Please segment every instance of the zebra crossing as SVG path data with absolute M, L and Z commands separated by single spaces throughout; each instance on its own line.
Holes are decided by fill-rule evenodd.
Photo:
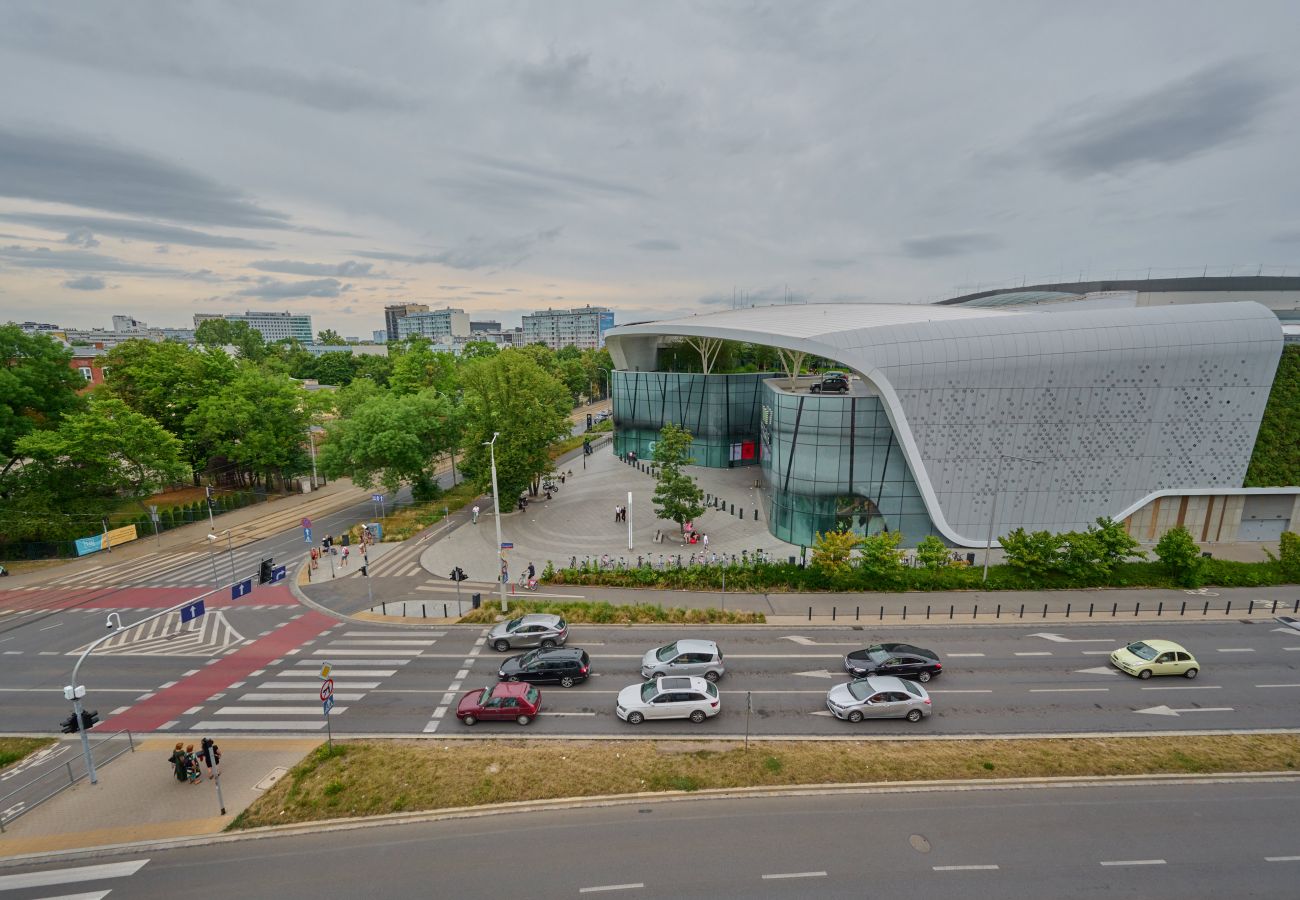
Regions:
M 230 624 L 222 610 L 214 610 L 188 623 L 181 623 L 179 610 L 138 627 L 125 629 L 97 646 L 96 653 L 100 655 L 213 657 L 232 652 L 244 643 L 251 643 Z M 79 655 L 87 648 L 83 646 L 68 652 L 68 655 Z
M 264 554 L 261 550 L 243 548 L 232 551 L 186 551 L 171 553 L 154 553 L 117 564 L 112 563 L 53 578 L 45 582 L 45 586 L 76 588 L 109 587 L 122 585 L 143 586 L 169 586 L 223 584 L 254 574 Z M 232 565 L 236 578 L 231 577 Z
M 20 874 L 0 875 L 0 892 L 49 888 L 64 885 L 104 881 L 119 878 L 126 878 L 135 874 L 151 861 L 147 858 L 139 860 L 40 870 Z M 101 900 L 112 892 L 112 886 L 108 888 L 73 894 L 61 894 L 65 900 Z
M 418 540 L 404 542 L 376 557 L 369 567 L 368 571 L 372 577 L 398 577 L 421 576 L 428 574 L 420 564 L 420 557 L 427 546 Z
M 232 698 L 229 690 L 210 698 L 206 704 L 187 710 L 186 715 L 203 716 L 187 730 L 198 731 L 285 731 L 323 730 L 326 725 L 320 696 L 322 663 L 330 662 L 334 687 L 332 716 L 344 715 L 353 703 L 359 702 L 431 647 L 447 632 L 420 632 L 419 636 L 351 628 L 341 622 L 319 641 L 301 647 L 301 658 L 277 660 L 265 669 L 253 672 L 248 680 L 232 686 L 243 690 Z

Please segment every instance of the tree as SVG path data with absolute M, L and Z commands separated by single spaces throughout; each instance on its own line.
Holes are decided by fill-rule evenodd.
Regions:
M 1169 575 L 1179 584 L 1185 587 L 1195 587 L 1200 584 L 1205 561 L 1200 555 L 1200 549 L 1187 529 L 1183 526 L 1178 526 L 1166 532 L 1160 539 L 1155 548 L 1156 556 Z
M 492 357 L 469 360 L 461 369 L 463 425 L 461 445 L 465 453 L 460 469 L 480 488 L 490 488 L 490 453 L 484 443 L 500 433 L 494 447 L 502 509 L 510 509 L 515 498 L 531 486 L 535 494 L 541 476 L 552 467 L 549 446 L 572 431 L 568 393 L 562 384 L 542 369 L 528 354 L 508 349 Z
M 859 566 L 865 574 L 873 578 L 884 579 L 895 577 L 902 570 L 902 553 L 897 549 L 903 538 L 902 531 L 882 531 L 862 538 L 860 545 L 860 553 Z
M 692 521 L 705 511 L 704 494 L 692 477 L 682 471 L 682 467 L 693 463 L 694 459 L 688 456 L 693 437 L 690 431 L 670 422 L 663 427 L 655 444 L 653 458 L 659 468 L 653 498 L 657 515 L 661 518 L 676 522 L 683 531 L 685 522 Z
M 861 539 L 856 533 L 846 530 L 816 533 L 812 549 L 811 567 L 822 572 L 835 579 L 845 576 L 852 570 L 852 551 L 860 545 Z
M 210 347 L 218 347 L 231 345 L 237 348 L 242 358 L 260 362 L 266 358 L 269 352 L 263 335 L 245 321 L 232 321 L 224 319 L 209 319 L 201 322 L 195 331 L 195 338 L 197 342 Z
M 77 392 L 86 383 L 79 373 L 70 367 L 72 353 L 47 335 L 27 335 L 15 324 L 0 325 L 0 458 L 0 470 L 7 470 L 13 459 L 15 441 L 34 431 L 54 427 L 62 415 L 77 410 L 83 403 Z
M 456 392 L 457 372 L 455 357 L 450 353 L 434 351 L 431 344 L 426 338 L 411 338 L 403 345 L 390 345 L 390 352 L 397 351 L 392 360 L 392 370 L 389 380 L 390 389 L 399 394 L 412 394 L 431 387 L 447 395 L 452 395 Z
M 319 355 L 315 361 L 311 377 L 323 385 L 342 386 L 350 383 L 354 376 L 356 359 L 350 352 L 329 352 Z
M 435 459 L 456 446 L 458 431 L 455 411 L 449 401 L 430 388 L 419 393 L 408 395 L 375 394 L 355 407 L 348 417 L 327 425 L 327 436 L 320 452 L 319 463 L 328 477 L 350 476 L 354 482 L 368 489 L 379 483 L 388 493 L 395 493 L 403 483 L 411 484 L 417 500 L 435 497 Z
M 1265 551 L 1271 559 L 1279 563 L 1284 578 L 1291 583 L 1300 582 L 1300 535 L 1290 531 L 1285 531 L 1280 535 L 1279 546 L 1279 553 L 1275 557 L 1269 550 Z
M 316 343 L 323 345 L 346 345 L 347 341 L 333 329 L 325 329 L 318 332 Z
M 916 550 L 916 556 L 927 570 L 934 572 L 948 564 L 950 558 L 949 549 L 939 538 L 933 535 L 929 535 L 918 543 Z
M 496 343 L 489 341 L 468 341 L 462 348 L 461 359 L 468 360 L 494 356 L 501 350 Z
M 1045 530 L 1029 533 L 1022 528 L 1018 528 L 1003 537 L 1000 542 L 1003 549 L 1006 564 L 1021 573 L 1035 579 L 1043 577 L 1056 569 L 1059 563 L 1059 553 L 1065 537 Z

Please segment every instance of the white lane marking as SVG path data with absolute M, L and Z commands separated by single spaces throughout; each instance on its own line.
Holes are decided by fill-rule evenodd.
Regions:
M 1030 689 L 1029 693 L 1066 693 L 1089 692 L 1108 692 L 1110 688 L 1062 688 L 1060 689 Z
M 163 690 L 167 689 L 176 685 L 178 683 L 175 681 L 169 681 L 159 686 L 156 690 Z
M 966 865 L 934 866 L 931 868 L 935 871 L 961 871 L 984 870 L 998 870 L 999 866 L 995 864 L 993 865 Z
M 430 646 L 436 643 L 436 639 L 399 639 L 391 638 L 340 638 L 330 641 L 330 647 L 339 647 L 343 645 L 373 645 L 377 647 L 419 647 Z
M 437 707 L 433 712 L 433 719 L 439 719 L 443 718 L 447 711 L 447 707 Z
M 448 688 L 448 692 L 455 692 L 460 690 L 462 686 L 462 682 L 458 680 L 451 683 Z
M 1252 652 L 1256 652 L 1254 648 L 1216 648 L 1216 652 L 1237 653 Z
M 344 638 L 352 638 L 375 637 L 391 638 L 402 635 L 405 632 L 387 631 L 345 631 L 342 636 Z M 446 632 L 438 631 L 429 631 L 431 632 L 419 631 L 418 635 L 437 638 L 445 636 Z M 336 638 L 335 643 L 341 642 Z
M 74 894 L 61 895 L 54 897 L 41 898 L 41 900 L 102 900 L 111 893 L 111 889 L 106 890 L 85 892 Z
M 281 693 L 255 692 L 244 693 L 240 699 L 249 702 L 275 702 L 279 701 L 306 702 L 319 700 L 318 691 Z M 352 693 L 335 692 L 332 696 L 337 701 L 356 701 L 361 699 L 366 695 L 362 692 Z M 344 707 L 334 707 L 339 709 Z M 317 710 L 318 715 L 321 710 Z
M 638 889 L 644 888 L 644 883 L 639 882 L 637 883 L 630 883 L 606 885 L 584 887 L 579 890 L 580 894 L 603 892 Z
M 1165 686 L 1141 687 L 1140 690 L 1155 691 L 1182 690 L 1214 690 L 1221 689 L 1221 686 L 1199 685 L 1189 685 L 1185 686 Z
M 202 705 L 199 705 L 189 708 L 182 714 L 188 716 L 196 714 L 202 710 Z
M 1284 647 L 1283 650 L 1288 651 L 1300 651 L 1300 647 Z
M 441 720 L 437 719 L 432 719 L 423 729 L 423 733 L 432 733 L 437 731 L 440 724 L 441 724 Z
M 143 694 L 136 698 L 136 702 L 142 702 L 151 698 L 155 695 L 154 692 L 149 692 Z
M 791 641 L 802 646 L 829 646 L 860 647 L 864 646 L 861 642 L 849 643 L 818 642 L 803 636 L 791 635 L 780 638 Z
M 807 872 L 777 873 L 765 874 L 760 877 L 764 880 L 787 879 L 804 878 L 827 877 L 826 871 L 809 871 Z
M 0 891 L 4 891 L 111 878 L 127 877 L 134 874 L 150 861 L 148 859 L 134 861 L 70 868 L 64 868 L 13 875 L 0 876 Z
M 1084 650 L 1080 652 L 1084 655 L 1108 655 L 1114 651 L 1106 650 Z
M 561 717 L 593 717 L 598 714 L 594 712 L 559 712 L 546 710 L 542 710 L 540 714 L 550 717 L 560 716 Z
M 1143 860 L 1120 860 L 1102 861 L 1098 864 L 1105 867 L 1130 866 L 1166 865 L 1165 859 L 1145 859 Z
M 1287 862 L 1300 861 L 1300 856 L 1281 856 L 1279 857 L 1264 857 L 1265 861 L 1270 862 Z
M 408 659 L 357 659 L 347 661 L 334 667 L 336 669 L 346 666 L 360 665 L 365 666 L 399 666 L 406 665 L 412 660 Z M 319 667 L 321 660 L 304 659 L 295 661 L 295 665 Z
M 932 689 L 928 691 L 931 694 L 964 694 L 987 693 L 993 693 L 993 689 Z
M 116 716 L 130 709 L 130 706 L 124 706 L 114 709 L 110 714 L 110 716 Z
M 812 670 L 792 673 L 798 677 L 800 676 L 829 679 L 843 675 L 845 673 L 835 673 L 822 669 L 824 670 Z
M 1134 712 L 1170 716 L 1178 716 L 1183 713 L 1192 712 L 1215 712 L 1234 711 L 1234 709 L 1226 707 L 1220 708 L 1171 708 L 1165 705 L 1155 707 L 1137 710 Z
M 191 731 L 220 730 L 249 731 L 258 730 L 288 730 L 295 731 L 307 729 L 323 729 L 326 724 L 320 710 L 316 709 L 316 720 L 304 721 L 263 721 L 241 720 L 217 721 L 210 720 L 198 722 L 192 727 Z
M 331 677 L 338 679 L 345 677 L 388 677 L 396 674 L 397 669 L 360 669 L 356 670 L 341 668 L 336 666 L 331 669 Z M 276 672 L 276 677 L 302 678 L 306 673 L 300 670 Z
M 468 669 L 462 669 L 458 670 L 454 677 L 457 680 L 463 680 L 468 677 L 469 673 Z
M 309 689 L 318 690 L 323 682 L 318 681 L 314 682 L 307 681 L 299 682 L 281 682 L 269 681 L 261 684 L 254 690 Z M 356 682 L 344 679 L 339 679 L 333 672 L 331 677 L 335 678 L 337 684 L 342 687 L 357 689 L 374 689 L 382 682 L 374 681 L 368 681 Z
M 1113 644 L 1119 643 L 1111 639 L 1076 639 L 1068 638 L 1058 634 L 1052 633 L 1036 633 L 1027 636 L 1034 637 L 1040 637 L 1056 643 L 1090 643 L 1103 642 Z
M 53 628 L 61 626 L 62 622 L 61 622 L 40 628 L 39 630 L 43 631 L 45 630 L 49 630 Z
M 384 646 L 367 649 L 337 649 L 339 648 L 313 650 L 311 655 L 318 656 L 371 656 L 381 651 L 395 655 L 403 655 L 418 656 L 422 652 L 417 649 L 406 649 L 398 647 Z
M 1049 656 L 1053 655 L 1051 651 L 1036 651 L 1032 652 L 1015 652 L 1014 655 L 1018 657 L 1030 657 Z
M 1254 686 L 1257 688 L 1295 688 L 1300 687 L 1300 683 L 1293 683 L 1291 684 L 1258 684 Z
M 984 657 L 985 653 L 975 652 L 973 653 L 949 653 L 946 655 L 950 658 L 982 657 Z
M 1076 673 L 1083 674 L 1116 675 L 1120 674 L 1118 670 L 1108 666 L 1099 666 L 1090 668 L 1078 670 L 1074 670 Z
M 323 715 L 321 705 L 307 707 L 273 707 L 233 706 L 221 707 L 215 711 L 213 715 L 310 715 L 319 716 Z M 343 706 L 337 706 L 332 709 L 333 714 L 338 715 L 346 711 L 349 707 Z

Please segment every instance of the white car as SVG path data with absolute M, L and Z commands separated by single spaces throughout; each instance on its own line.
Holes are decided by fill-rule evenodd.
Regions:
M 634 725 L 648 719 L 687 718 L 696 723 L 700 723 L 720 712 L 720 698 L 717 686 L 704 678 L 692 676 L 666 676 L 626 687 L 618 695 L 616 711 L 618 717 Z

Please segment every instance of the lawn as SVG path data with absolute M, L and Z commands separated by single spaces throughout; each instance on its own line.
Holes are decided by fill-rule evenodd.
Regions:
M 4 737 L 0 739 L 0 769 L 3 769 L 21 760 L 32 753 L 55 742 L 53 738 L 26 738 Z

